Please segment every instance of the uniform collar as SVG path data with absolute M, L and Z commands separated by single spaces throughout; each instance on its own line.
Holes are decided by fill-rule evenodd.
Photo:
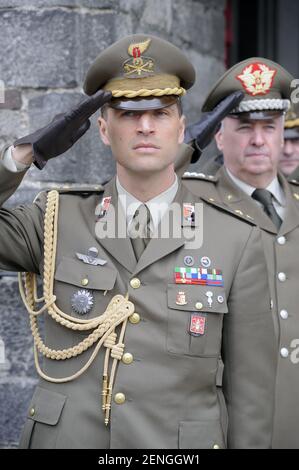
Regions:
M 284 207 L 285 207 L 286 203 L 286 198 L 283 190 L 278 180 L 278 179 L 277 175 L 265 189 L 269 191 L 275 199 L 277 203 Z M 226 166 L 226 171 L 229 176 L 235 184 L 249 196 L 251 197 L 256 188 L 241 180 L 231 173 L 229 169 Z
M 151 199 L 146 202 L 151 214 L 151 231 L 153 232 L 158 226 L 162 218 L 168 209 L 170 205 L 173 201 L 178 190 L 178 179 L 175 173 L 175 180 L 173 184 L 166 190 L 162 193 Z M 119 200 L 121 204 L 123 210 L 126 215 L 126 220 L 127 226 L 129 226 L 135 213 L 139 206 L 143 204 L 143 203 L 125 189 L 121 184 L 117 175 L 116 180 L 116 187 L 118 194 Z

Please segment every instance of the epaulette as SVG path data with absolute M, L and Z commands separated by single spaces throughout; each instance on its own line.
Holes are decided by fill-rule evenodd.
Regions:
M 201 180 L 210 181 L 216 182 L 218 180 L 216 176 L 214 175 L 207 175 L 203 173 L 191 172 L 185 172 L 182 177 L 182 179 L 197 179 Z
M 91 184 L 78 183 L 74 184 L 66 184 L 56 185 L 51 188 L 47 189 L 48 190 L 56 190 L 60 193 L 85 193 L 96 192 L 100 192 L 104 191 L 104 187 L 102 185 L 98 184 Z
M 37 200 L 41 193 L 48 192 L 54 190 L 58 191 L 61 194 L 74 194 L 78 195 L 87 196 L 91 193 L 100 192 L 104 192 L 104 188 L 102 185 L 98 184 L 71 183 L 67 184 L 55 184 L 50 185 L 36 195 L 33 202 Z
M 290 185 L 293 197 L 298 203 L 299 200 L 299 193 L 297 192 L 299 184 L 299 180 L 294 178 L 290 180 L 288 180 L 288 182 Z

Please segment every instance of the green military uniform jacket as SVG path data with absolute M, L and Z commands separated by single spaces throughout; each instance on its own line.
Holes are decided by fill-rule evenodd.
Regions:
M 273 418 L 272 448 L 299 448 L 299 437 L 296 431 L 299 419 L 298 404 L 299 376 L 298 372 L 299 320 L 298 306 L 299 302 L 298 285 L 299 261 L 299 184 L 294 181 L 290 185 L 283 176 L 279 174 L 279 180 L 286 197 L 286 208 L 285 217 L 278 233 L 276 228 L 261 208 L 231 180 L 223 166 L 212 180 L 206 175 L 197 176 L 198 180 L 196 185 L 196 175 L 192 176 L 192 190 L 198 194 L 216 191 L 219 204 L 223 204 L 241 218 L 250 218 L 256 226 L 261 228 L 264 251 L 267 260 L 269 284 L 271 289 L 273 324 L 275 329 L 277 357 L 278 362 L 275 387 L 270 394 L 275 397 L 275 406 Z M 287 357 L 282 356 L 282 348 L 289 352 Z
M 119 361 L 113 391 L 113 397 L 122 392 L 123 404 L 112 402 L 110 423 L 106 427 L 101 406 L 101 381 L 104 359 L 103 347 L 87 371 L 76 380 L 65 383 L 53 383 L 41 378 L 32 399 L 21 440 L 21 448 L 186 448 L 193 449 L 225 447 L 229 447 L 270 448 L 273 410 L 272 394 L 276 367 L 274 334 L 266 269 L 260 231 L 253 220 L 240 217 L 218 200 L 213 190 L 199 197 L 191 188 L 190 180 L 180 184 L 175 200 L 179 205 L 203 203 L 203 217 L 191 230 L 202 231 L 202 246 L 189 250 L 185 238 L 151 239 L 137 263 L 129 238 L 99 238 L 95 232 L 95 211 L 103 197 L 110 197 L 120 217 L 124 217 L 118 206 L 115 179 L 105 186 L 104 191 L 76 192 L 61 191 L 59 201 L 57 244 L 54 277 L 54 292 L 58 308 L 76 318 L 80 316 L 72 310 L 71 298 L 82 286 L 82 280 L 88 278 L 87 289 L 93 294 L 93 308 L 83 318 L 93 318 L 103 312 L 114 295 L 128 293 L 140 321 L 128 322 L 124 338 L 125 350 L 134 359 L 128 364 Z M 47 193 L 42 192 L 33 204 L 12 209 L 0 209 L 0 269 L 25 271 L 42 274 L 44 259 L 44 216 Z M 203 266 L 203 257 L 209 258 L 212 268 L 222 271 L 224 287 L 174 283 L 175 267 L 186 267 L 184 257 L 192 255 L 195 269 Z M 71 347 L 84 338 L 85 333 L 70 330 L 57 323 L 45 313 L 45 343 L 51 348 L 62 349 Z M 61 361 L 44 358 L 42 370 L 51 377 L 71 376 L 85 364 L 91 354 L 89 350 L 76 357 Z M 4 203 L 19 185 L 24 173 L 10 173 L 0 162 L 0 205 Z M 77 252 L 84 253 L 92 246 L 98 248 L 98 256 L 108 262 L 102 266 L 85 264 L 75 256 Z M 195 311 L 206 320 L 201 336 L 190 336 L 190 320 Z M 221 349 L 225 366 L 227 407 L 223 399 L 220 355 Z M 213 292 L 213 302 L 209 305 L 207 292 Z M 229 420 L 229 432 L 227 436 L 227 411 Z M 184 226 L 186 222 L 184 217 L 178 221 Z M 186 302 L 181 302 L 182 291 Z

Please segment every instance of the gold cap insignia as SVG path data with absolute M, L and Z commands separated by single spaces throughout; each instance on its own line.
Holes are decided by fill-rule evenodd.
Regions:
M 146 41 L 138 43 L 130 44 L 128 48 L 128 53 L 132 58 L 124 62 L 123 67 L 126 76 L 130 76 L 132 78 L 140 77 L 144 72 L 146 75 L 154 72 L 154 62 L 152 58 L 146 57 L 142 55 L 148 48 L 152 39 L 147 39 Z
M 243 87 L 247 93 L 254 96 L 257 95 L 264 95 L 268 93 L 272 87 L 273 81 L 277 71 L 275 69 L 271 69 L 266 65 L 262 63 L 253 63 L 244 68 L 241 74 L 235 77 L 241 82 Z

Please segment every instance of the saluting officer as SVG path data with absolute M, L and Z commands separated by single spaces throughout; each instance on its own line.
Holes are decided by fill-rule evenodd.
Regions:
M 218 149 L 222 152 L 224 161 L 214 178 L 205 174 L 191 176 L 187 173 L 187 178 L 193 180 L 190 187 L 194 192 L 196 185 L 198 194 L 206 193 L 211 186 L 215 193 L 215 198 L 220 204 L 224 204 L 242 219 L 248 219 L 261 228 L 264 250 L 268 266 L 268 276 L 272 294 L 273 324 L 275 329 L 278 364 L 275 387 L 268 398 L 275 397 L 275 406 L 273 414 L 272 448 L 299 448 L 297 428 L 298 418 L 297 393 L 299 389 L 298 358 L 299 328 L 298 305 L 299 301 L 298 292 L 299 262 L 298 248 L 299 244 L 299 193 L 298 182 L 288 183 L 284 176 L 278 172 L 279 159 L 284 145 L 284 116 L 290 104 L 291 85 L 292 77 L 288 72 L 275 62 L 262 58 L 250 58 L 233 66 L 220 78 L 207 97 L 203 105 L 203 111 L 209 111 L 228 94 L 237 90 L 243 90 L 246 95 L 238 106 L 223 121 L 216 138 Z M 235 427 L 238 416 L 231 416 L 231 425 Z M 206 181 L 207 190 L 202 183 L 202 180 Z M 253 283 L 261 280 L 252 278 Z
M 221 353 L 223 318 L 228 317 L 224 353 L 226 375 L 232 379 L 234 403 L 240 415 L 240 424 L 234 428 L 242 447 L 270 447 L 268 428 L 273 406 L 271 399 L 275 366 L 275 346 L 265 259 L 259 230 L 251 219 L 242 218 L 208 195 L 201 199 L 180 182 L 174 170 L 174 162 L 184 135 L 184 117 L 181 112 L 180 97 L 195 83 L 194 67 L 181 51 L 166 41 L 150 35 L 139 34 L 123 38 L 101 53 L 87 72 L 83 90 L 91 97 L 75 110 L 57 119 L 44 129 L 18 140 L 13 147 L 4 152 L 0 162 L 1 204 L 15 191 L 31 161 L 41 169 L 48 159 L 57 156 L 71 146 L 87 129 L 89 116 L 102 105 L 99 127 L 102 140 L 110 147 L 117 164 L 117 175 L 103 188 L 87 188 L 81 191 L 56 190 L 40 193 L 32 205 L 0 210 L 0 268 L 23 271 L 20 277 L 21 294 L 29 313 L 35 349 L 35 359 L 40 381 L 32 399 L 20 445 L 31 448 L 225 448 L 227 438 L 227 417 L 232 405 L 227 408 L 223 398 Z M 225 113 L 241 99 L 238 93 L 203 124 L 201 148 L 207 142 Z M 35 275 L 42 275 L 44 296 L 37 300 Z M 45 314 L 45 337 L 39 334 L 38 317 Z M 236 375 L 241 385 L 234 389 Z

